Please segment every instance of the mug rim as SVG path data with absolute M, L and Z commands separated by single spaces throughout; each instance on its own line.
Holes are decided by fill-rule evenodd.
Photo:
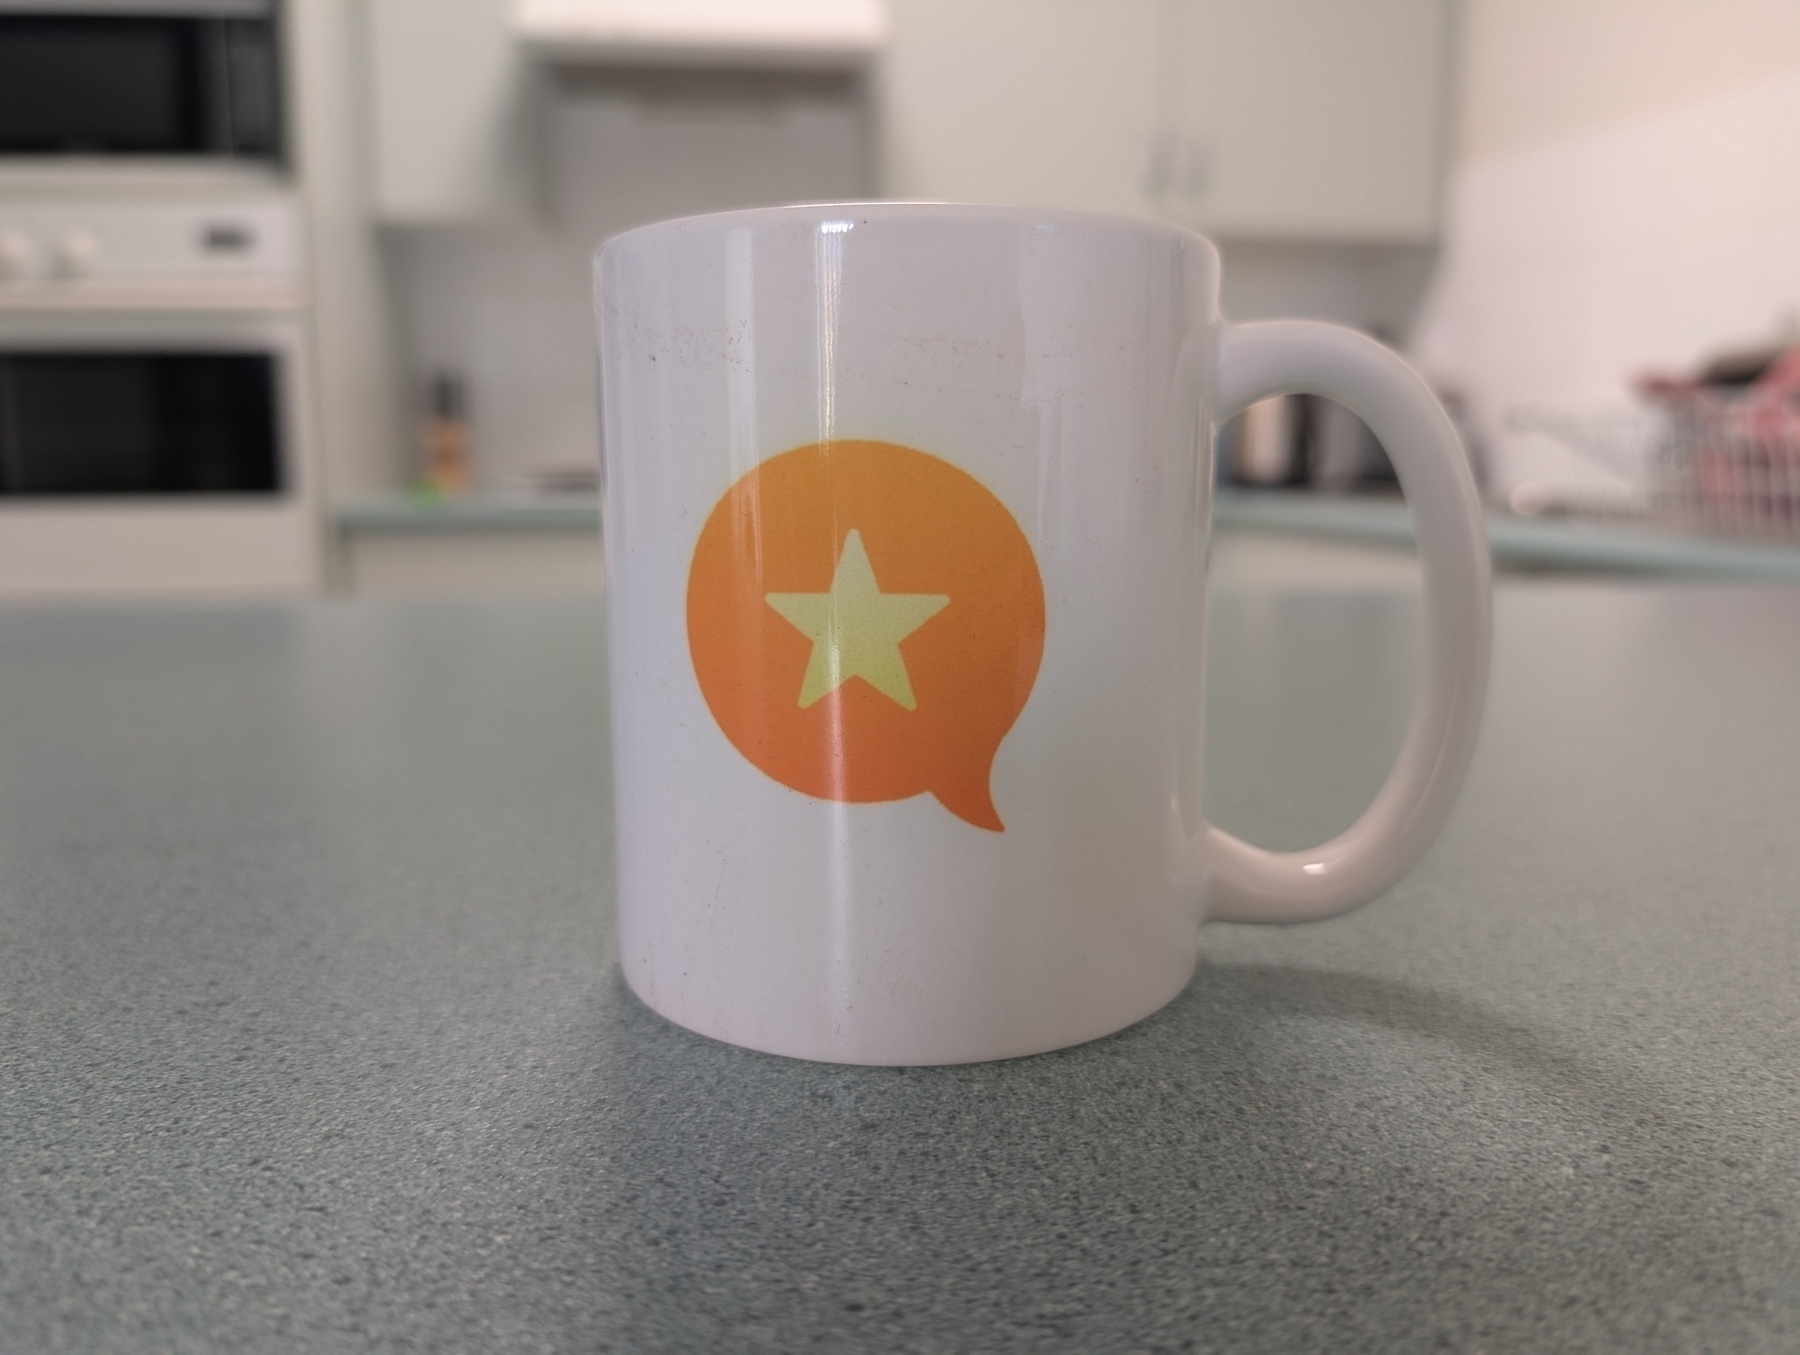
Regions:
M 958 218 L 993 221 L 1011 221 L 1017 224 L 1049 222 L 1108 227 L 1134 234 L 1182 238 L 1204 247 L 1218 266 L 1218 247 L 1209 237 L 1185 225 L 1148 216 L 1086 208 L 1030 207 L 923 199 L 847 199 L 810 201 L 698 213 L 643 223 L 607 237 L 593 251 L 594 262 L 610 249 L 650 233 L 701 225 L 723 225 L 734 222 L 748 226 L 803 221 L 827 212 L 850 213 L 877 210 L 890 217 L 908 219 Z

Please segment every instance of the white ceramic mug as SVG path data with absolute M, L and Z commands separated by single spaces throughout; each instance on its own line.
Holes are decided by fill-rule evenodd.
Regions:
M 1230 326 L 1217 313 L 1218 253 L 1202 237 L 1162 224 L 1085 214 L 923 204 L 845 204 L 744 211 L 654 224 L 614 238 L 597 254 L 620 961 L 629 986 L 653 1009 L 689 1029 L 763 1051 L 839 1063 L 932 1064 L 1020 1056 L 1094 1039 L 1152 1014 L 1190 981 L 1204 920 L 1294 922 L 1334 915 L 1375 897 L 1415 863 L 1443 823 L 1471 758 L 1485 688 L 1490 630 L 1489 562 L 1476 490 L 1449 421 L 1402 360 L 1354 331 L 1303 321 Z M 1427 642 L 1424 690 L 1390 779 L 1350 830 L 1312 851 L 1273 854 L 1201 821 L 1202 652 L 1215 425 L 1257 399 L 1289 390 L 1328 395 L 1357 411 L 1381 437 L 1414 510 L 1424 574 Z

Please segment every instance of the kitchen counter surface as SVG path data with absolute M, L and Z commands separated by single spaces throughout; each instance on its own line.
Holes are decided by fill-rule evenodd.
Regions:
M 1209 929 L 1197 978 L 1171 1007 L 1128 1031 L 1071 1051 L 995 1065 L 916 1070 L 829 1068 L 734 1050 L 666 1025 L 623 991 L 612 959 L 601 611 L 596 603 L 343 605 L 143 611 L 11 609 L 0 615 L 0 1347 L 9 1350 L 931 1351 L 1434 1350 L 1794 1351 L 1800 1338 L 1800 590 L 1511 583 L 1500 590 L 1491 712 L 1470 784 L 1441 844 L 1392 895 L 1353 917 L 1297 930 Z M 1416 604 L 1402 591 L 1220 595 L 1212 635 L 1210 804 L 1226 826 L 1290 847 L 1342 826 L 1384 772 L 1406 717 Z
M 1559 517 L 1526 517 L 1490 509 L 1486 523 L 1495 569 L 1509 572 L 1558 571 L 1696 579 L 1800 583 L 1800 538 L 1785 540 L 1753 536 L 1708 536 L 1622 521 L 1588 521 Z M 1222 488 L 1215 498 L 1215 524 L 1224 530 L 1273 532 L 1296 536 L 1412 548 L 1415 540 L 1410 513 L 1398 497 Z
M 338 505 L 332 512 L 332 523 L 342 535 L 416 535 L 420 534 L 574 532 L 598 535 L 602 526 L 599 495 L 573 492 L 558 494 L 500 494 L 480 493 L 438 497 L 420 494 L 398 494 L 369 498 Z
M 1528 518 L 1493 510 L 1486 516 L 1495 569 L 1514 572 L 1579 572 L 1709 580 L 1800 583 L 1800 542 L 1753 537 L 1711 537 L 1622 522 L 1591 522 L 1552 517 Z M 597 495 L 474 494 L 449 499 L 397 494 L 338 505 L 331 520 L 345 538 L 485 534 L 600 534 L 600 509 Z M 1224 532 L 1253 532 L 1411 549 L 1415 540 L 1409 511 L 1398 497 L 1225 488 L 1216 494 L 1215 523 Z

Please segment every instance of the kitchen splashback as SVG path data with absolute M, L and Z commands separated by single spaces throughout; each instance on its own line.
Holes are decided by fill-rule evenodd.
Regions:
M 1493 490 L 1500 498 L 1524 489 L 1545 498 L 1615 489 L 1617 479 L 1564 446 L 1512 426 L 1521 408 L 1584 411 L 1627 406 L 1629 380 L 1647 370 L 1686 371 L 1713 352 L 1772 339 L 1800 315 L 1800 175 L 1795 174 L 1794 128 L 1800 127 L 1800 70 L 1464 165 L 1452 179 L 1443 263 L 1413 338 L 1412 354 L 1431 372 L 1463 390 L 1489 448 Z
M 536 113 L 537 189 L 532 211 L 516 222 L 387 228 L 384 243 L 404 357 L 417 411 L 432 373 L 457 372 L 468 385 L 478 484 L 502 490 L 536 485 L 549 472 L 595 464 L 596 440 L 593 332 L 588 272 L 591 253 L 605 238 L 635 225 L 678 215 L 779 202 L 866 196 L 871 188 L 862 85 L 852 76 L 833 74 L 606 69 L 545 72 Z

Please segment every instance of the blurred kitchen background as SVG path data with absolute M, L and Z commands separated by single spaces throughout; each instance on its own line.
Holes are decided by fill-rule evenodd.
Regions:
M 0 594 L 14 597 L 587 592 L 601 581 L 588 255 L 608 234 L 669 215 L 782 201 L 879 196 L 1090 208 L 1157 216 L 1202 228 L 1222 244 L 1228 317 L 1316 316 L 1362 327 L 1410 353 L 1463 425 L 1503 567 L 1800 578 L 1800 13 L 1794 0 L 754 0 L 0 0 Z M 1333 582 L 1408 575 L 1408 527 L 1381 450 L 1354 416 L 1322 400 L 1293 398 L 1262 404 L 1222 433 L 1220 515 L 1239 577 Z

